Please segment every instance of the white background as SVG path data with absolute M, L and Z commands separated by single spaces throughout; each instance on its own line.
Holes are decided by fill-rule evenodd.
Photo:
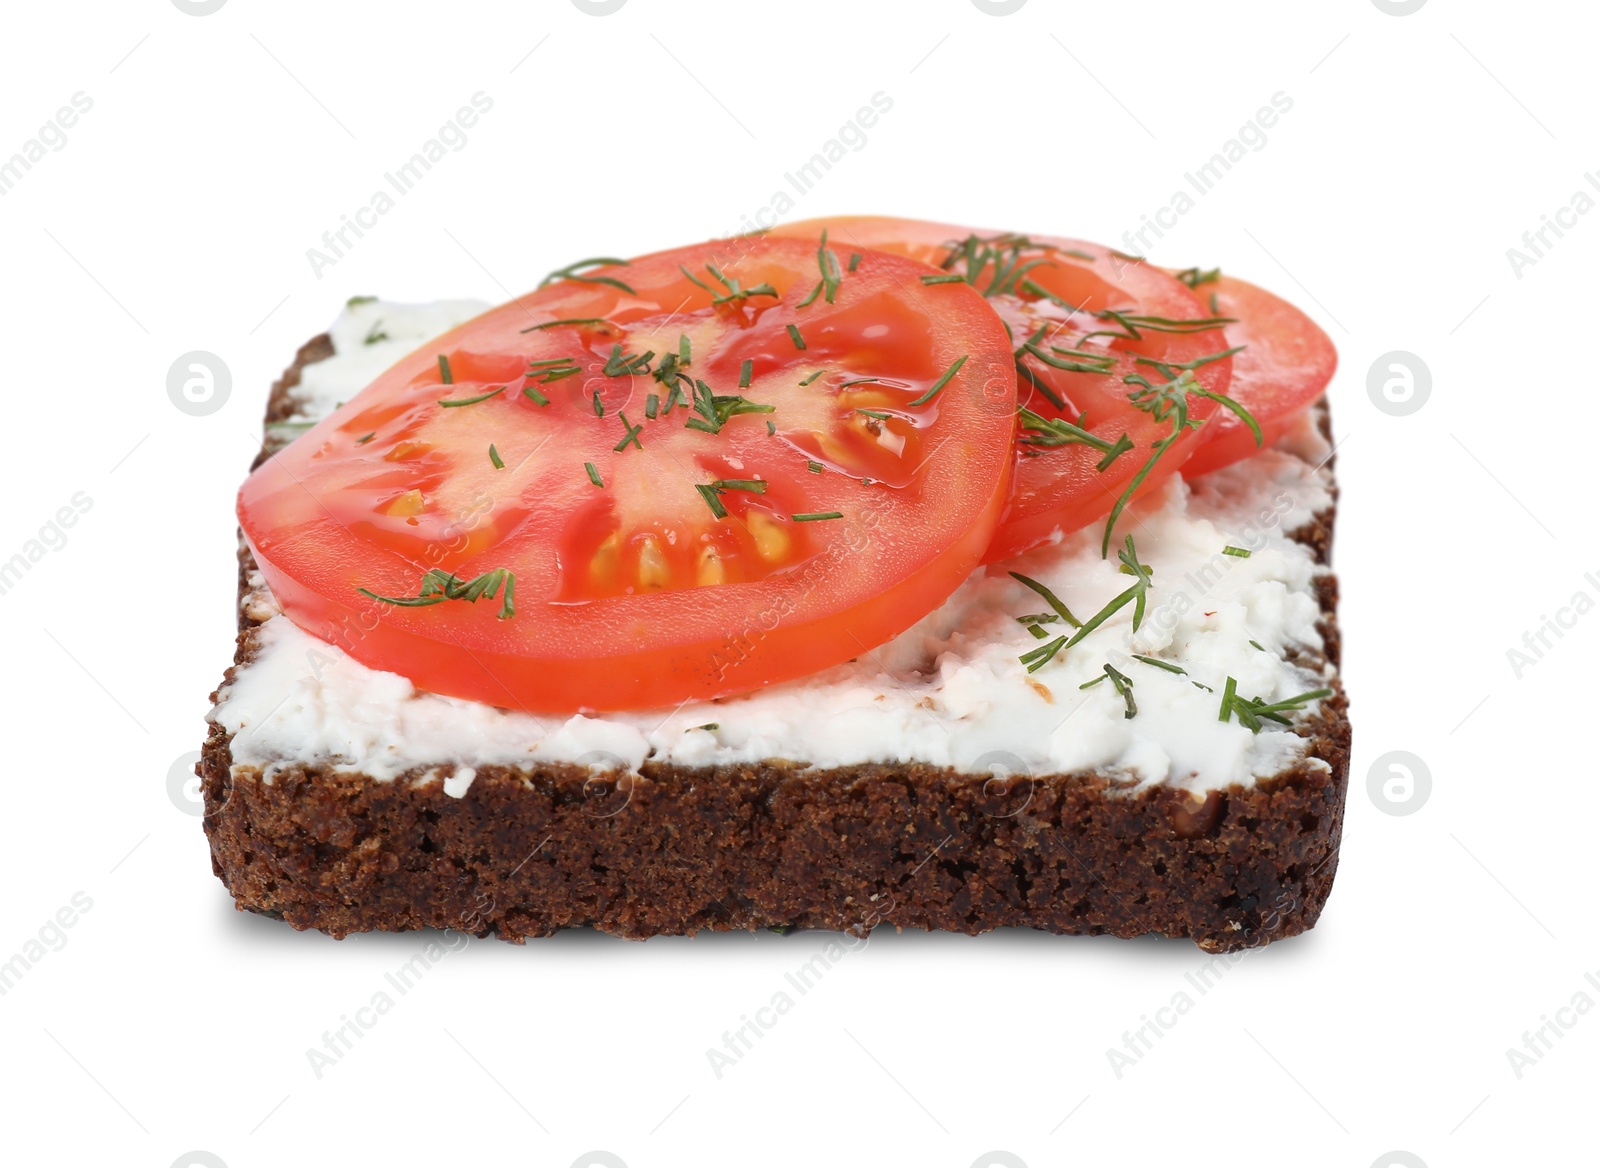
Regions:
M 1505 1054 L 1600 974 L 1593 887 L 1596 797 L 1592 708 L 1600 616 L 1588 615 L 1518 680 L 1505 654 L 1600 572 L 1593 522 L 1596 396 L 1584 338 L 1594 318 L 1600 213 L 1585 217 L 1518 278 L 1505 253 L 1598 169 L 1589 6 L 1434 2 L 1398 18 L 1363 0 L 1309 4 L 1031 4 L 998 18 L 963 0 L 770 4 L 633 0 L 614 16 L 587 16 L 568 1 L 452 4 L 238 0 L 198 18 L 163 0 L 7 6 L 0 71 L 0 159 L 82 90 L 94 107 L 0 202 L 6 404 L 0 561 L 81 491 L 93 507 L 0 603 L 7 772 L 0 959 L 19 949 L 80 890 L 94 906 L 0 1001 L 0 1162 L 159 1165 L 201 1148 L 229 1166 L 442 1161 L 566 1166 L 596 1147 L 631 1165 L 910 1163 L 965 1168 L 993 1148 L 1023 1163 L 1384 1165 L 1401 1148 L 1429 1166 L 1591 1161 L 1600 1010 L 1585 1015 L 1519 1080 Z M 1342 484 L 1337 560 L 1356 746 L 1339 880 L 1316 931 L 1247 956 L 1119 1080 L 1105 1052 L 1182 988 L 1204 958 L 1189 944 L 1050 937 L 881 935 L 841 964 L 720 1081 L 705 1056 L 820 946 L 821 934 L 708 936 L 630 943 L 579 932 L 520 947 L 476 940 L 444 961 L 320 1080 L 305 1056 L 419 947 L 415 936 L 321 937 L 236 911 L 210 869 L 199 821 L 168 799 L 168 769 L 202 740 L 205 699 L 231 656 L 234 619 L 233 494 L 255 449 L 267 384 L 351 294 L 502 300 L 579 255 L 640 253 L 734 230 L 878 90 L 895 105 L 790 216 L 869 211 L 1122 241 L 1279 90 L 1294 109 L 1148 253 L 1162 264 L 1214 263 L 1294 298 L 1322 323 L 1342 351 L 1332 395 Z M 320 280 L 305 255 L 478 90 L 495 101 L 472 135 Z M 1367 368 L 1389 350 L 1414 352 L 1432 370 L 1433 396 L 1411 417 L 1389 417 L 1368 400 Z M 232 368 L 233 397 L 210 417 L 186 417 L 167 400 L 168 365 L 201 348 Z M 1427 761 L 1432 797 L 1409 817 L 1383 814 L 1366 789 L 1373 760 L 1399 748 Z

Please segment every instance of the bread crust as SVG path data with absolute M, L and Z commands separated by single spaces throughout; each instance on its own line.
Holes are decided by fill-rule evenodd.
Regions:
M 341 937 L 355 931 L 448 928 L 515 941 L 585 925 L 625 937 L 797 926 L 861 933 L 885 925 L 976 934 L 1007 925 L 1071 934 L 1188 936 L 1204 950 L 1225 953 L 1296 935 L 1316 924 L 1336 874 L 1352 738 L 1346 696 L 1338 679 L 1315 716 L 1298 727 L 1306 754 L 1279 775 L 1199 796 L 1165 784 L 1141 787 L 1102 773 L 994 778 L 916 764 L 815 769 L 779 763 L 701 769 L 644 762 L 638 775 L 598 775 L 574 765 L 481 766 L 463 798 L 452 797 L 421 767 L 388 782 L 305 763 L 278 770 L 268 784 L 247 768 L 234 775 L 230 734 L 212 722 L 199 766 L 213 867 L 239 907 Z M 266 421 L 287 420 L 302 367 L 333 352 L 326 335 L 309 342 L 273 389 Z M 1338 582 L 1331 572 L 1317 578 L 1325 653 L 1306 656 L 1305 665 L 1339 664 Z M 1291 535 L 1328 563 L 1335 511 L 1332 505 Z M 255 622 L 242 609 L 234 669 L 256 652 Z M 240 548 L 241 598 L 255 564 Z

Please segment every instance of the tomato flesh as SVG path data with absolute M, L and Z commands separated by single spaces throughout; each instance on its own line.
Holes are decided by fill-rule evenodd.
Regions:
M 1288 431 L 1296 418 L 1321 396 L 1337 368 L 1337 352 L 1329 336 L 1302 311 L 1275 295 L 1245 281 L 1221 274 L 1196 286 L 1196 291 L 1208 304 L 1214 295 L 1216 315 L 1235 319 L 1224 328 L 1230 345 L 1243 348 L 1234 356 L 1229 395 L 1249 411 L 1262 430 L 1263 445 L 1270 445 Z M 1202 443 L 1182 469 L 1186 476 L 1202 474 L 1250 457 L 1258 448 L 1255 436 L 1239 417 L 1225 411 L 1206 426 Z
M 940 604 L 981 559 L 1010 488 L 1010 425 L 997 425 L 989 400 L 1013 393 L 1006 331 L 974 290 L 923 286 L 924 266 L 898 256 L 865 252 L 853 271 L 800 241 L 735 239 L 588 269 L 491 311 L 418 350 L 257 470 L 239 492 L 240 525 L 288 617 L 373 667 L 403 674 L 424 690 L 538 712 L 643 708 L 734 694 L 836 665 L 894 636 Z M 838 282 L 802 307 L 828 261 Z
M 872 247 L 917 259 L 971 279 L 1008 327 L 1016 353 L 1019 404 L 1038 417 L 1077 424 L 1102 444 L 1044 445 L 1041 432 L 1021 427 L 1015 445 L 1016 469 L 1012 494 L 985 561 L 1009 558 L 1106 517 L 1125 493 L 1134 498 L 1155 489 L 1199 447 L 1201 429 L 1186 428 L 1174 436 L 1172 422 L 1136 407 L 1130 396 L 1141 379 L 1158 384 L 1168 379 L 1153 362 L 1172 367 L 1194 362 L 1193 379 L 1203 391 L 1226 394 L 1232 363 L 1221 327 L 1136 322 L 1202 322 L 1209 314 L 1189 288 L 1166 272 L 1096 244 L 1045 236 L 1018 236 L 923 221 L 870 217 L 814 219 L 775 228 L 769 235 L 817 239 L 825 229 L 836 247 Z M 1220 409 L 1215 401 L 1197 394 L 1187 399 L 1188 418 L 1204 423 Z M 1130 445 L 1104 468 L 1100 465 L 1125 434 Z M 1140 477 L 1158 442 L 1170 440 L 1152 467 Z M 962 253 L 963 241 L 975 241 L 972 254 Z

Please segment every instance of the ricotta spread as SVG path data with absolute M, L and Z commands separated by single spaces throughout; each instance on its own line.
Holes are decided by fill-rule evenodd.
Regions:
M 258 652 L 221 691 L 210 717 L 230 732 L 235 773 L 259 773 L 265 781 L 292 764 L 317 764 L 382 780 L 440 781 L 451 796 L 463 796 L 482 767 L 570 762 L 605 770 L 634 770 L 648 760 L 697 768 L 785 759 L 819 768 L 916 762 L 974 773 L 1047 774 L 1094 770 L 1119 774 L 1133 784 L 1165 783 L 1199 792 L 1281 772 L 1304 753 L 1304 742 L 1287 727 L 1265 726 L 1259 734 L 1217 716 L 1225 679 L 1234 677 L 1240 694 L 1272 702 L 1321 687 L 1333 671 L 1309 669 L 1289 659 L 1299 649 L 1321 660 L 1313 554 L 1286 535 L 1332 503 L 1327 444 L 1310 418 L 1276 447 L 1190 483 L 1175 477 L 1123 519 L 1153 577 L 1145 620 L 1135 633 L 1130 605 L 1032 675 L 1017 658 L 1041 644 L 1016 617 L 1047 610 L 1041 598 L 1009 575 L 1018 571 L 1049 586 L 1080 620 L 1096 613 L 1131 581 L 1100 555 L 1098 524 L 1014 560 L 979 568 L 945 603 L 895 639 L 833 669 L 746 695 L 666 709 L 587 716 L 540 716 L 418 691 L 398 674 L 373 670 L 304 631 L 282 614 L 258 575 L 242 603 L 260 624 Z M 354 301 L 330 330 L 335 355 L 304 368 L 294 421 L 318 421 L 408 352 L 487 307 L 467 301 L 416 306 Z M 1132 719 L 1109 680 L 1083 690 L 1108 663 L 1131 679 L 1138 712 Z M 1154 657 L 1185 671 L 1176 673 L 1135 659 Z M 1222 554 L 1226 546 L 1248 550 L 1248 557 Z

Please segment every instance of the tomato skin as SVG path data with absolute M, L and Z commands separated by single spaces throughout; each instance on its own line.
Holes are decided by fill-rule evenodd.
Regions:
M 1214 292 L 1219 315 L 1237 319 L 1225 327 L 1230 346 L 1245 346 L 1234 358 L 1229 395 L 1247 409 L 1261 426 L 1264 447 L 1272 444 L 1290 429 L 1295 419 L 1321 396 L 1337 368 L 1337 352 L 1330 338 L 1316 323 L 1292 304 L 1248 282 L 1224 274 L 1195 288 L 1203 300 Z M 1252 456 L 1258 449 L 1255 437 L 1242 420 L 1225 410 L 1206 425 L 1202 443 L 1182 469 L 1186 477 L 1203 474 Z
M 1012 495 L 984 561 L 1008 559 L 1107 517 L 1151 456 L 1153 444 L 1171 435 L 1171 426 L 1130 405 L 1126 376 L 1143 374 L 1161 380 L 1139 357 L 1179 363 L 1222 351 L 1228 344 L 1220 327 L 1183 334 L 1145 332 L 1140 342 L 1110 342 L 1118 361 L 1112 376 L 1060 371 L 1029 355 L 1021 358 L 1029 373 L 1019 373 L 1019 402 L 1041 416 L 1075 422 L 1084 414 L 1084 428 L 1108 443 L 1126 434 L 1135 446 L 1104 470 L 1099 470 L 1100 452 L 1077 445 L 1040 451 L 1020 432 Z M 1029 272 L 1030 278 L 1088 312 L 1117 307 L 1187 321 L 1209 315 L 1191 289 L 1160 269 L 1095 243 L 1031 234 L 1027 239 L 1052 261 Z M 926 221 L 860 216 L 816 219 L 784 225 L 768 233 L 777 237 L 818 238 L 825 229 L 835 246 L 873 247 L 939 266 L 950 255 L 951 244 L 973 235 L 990 240 L 1003 233 Z M 1158 489 L 1202 444 L 1203 427 L 1180 433 L 1136 487 L 1132 499 Z M 1013 344 L 1023 341 L 1034 324 L 1021 297 L 1001 293 L 988 301 L 1013 327 Z M 1216 393 L 1228 392 L 1232 361 L 1226 358 L 1199 367 L 1195 377 L 1203 389 Z M 1191 395 L 1188 402 L 1189 418 L 1209 424 L 1221 408 L 1215 401 Z M 1070 408 L 1058 409 L 1035 388 L 1035 381 L 1052 387 Z
M 1013 393 L 1009 340 L 977 292 L 921 285 L 923 265 L 874 251 L 841 280 L 836 303 L 797 307 L 819 272 L 815 244 L 745 238 L 678 249 L 588 273 L 629 283 L 628 295 L 600 283 L 563 281 L 495 309 L 419 349 L 258 469 L 239 491 L 239 522 L 273 593 L 289 618 L 373 668 L 399 673 L 424 690 L 528 711 L 553 713 L 650 708 L 726 696 L 822 671 L 892 638 L 943 602 L 980 561 L 1009 491 L 1011 398 L 998 428 L 986 395 Z M 666 527 L 683 537 L 756 531 L 755 512 L 771 498 L 792 556 L 731 582 L 628 591 L 573 583 L 573 556 L 598 558 L 583 533 L 597 522 L 591 503 L 609 494 L 638 539 Z M 686 428 L 687 409 L 647 422 L 643 393 L 665 389 L 650 378 L 600 374 L 610 336 L 566 328 L 527 332 L 531 322 L 605 317 L 624 332 L 668 325 L 706 338 L 690 367 L 720 393 L 732 393 L 744 361 L 752 362 L 751 399 L 776 401 L 776 413 L 732 416 L 715 435 Z M 897 417 L 874 425 L 918 456 L 902 487 L 810 470 L 804 445 L 814 434 L 855 435 L 857 395 L 887 394 Z M 415 598 L 425 570 L 442 570 L 463 581 L 504 568 L 516 573 L 515 614 L 498 620 L 499 599 L 403 607 L 368 595 Z M 677 272 L 710 261 L 748 287 L 767 281 L 779 294 L 720 307 Z M 540 388 L 548 407 L 517 396 L 519 372 L 533 358 L 574 361 L 584 372 Z M 720 526 L 692 486 L 737 475 L 767 483 L 764 495 L 729 490 Z M 961 357 L 960 371 L 923 407 L 906 404 Z M 612 449 L 624 431 L 618 409 L 643 428 L 641 448 Z M 839 380 L 876 374 L 906 386 L 840 388 Z M 840 520 L 787 523 L 799 511 L 842 511 Z M 802 393 L 797 372 L 826 366 L 831 372 Z M 476 397 L 510 378 L 510 388 L 456 409 L 438 405 Z M 486 450 L 492 437 L 506 466 L 493 467 Z M 787 322 L 804 331 L 805 350 L 791 342 Z M 591 462 L 606 487 L 593 486 L 584 465 Z M 527 449 L 528 480 L 513 478 Z M 843 443 L 841 460 L 867 456 Z

